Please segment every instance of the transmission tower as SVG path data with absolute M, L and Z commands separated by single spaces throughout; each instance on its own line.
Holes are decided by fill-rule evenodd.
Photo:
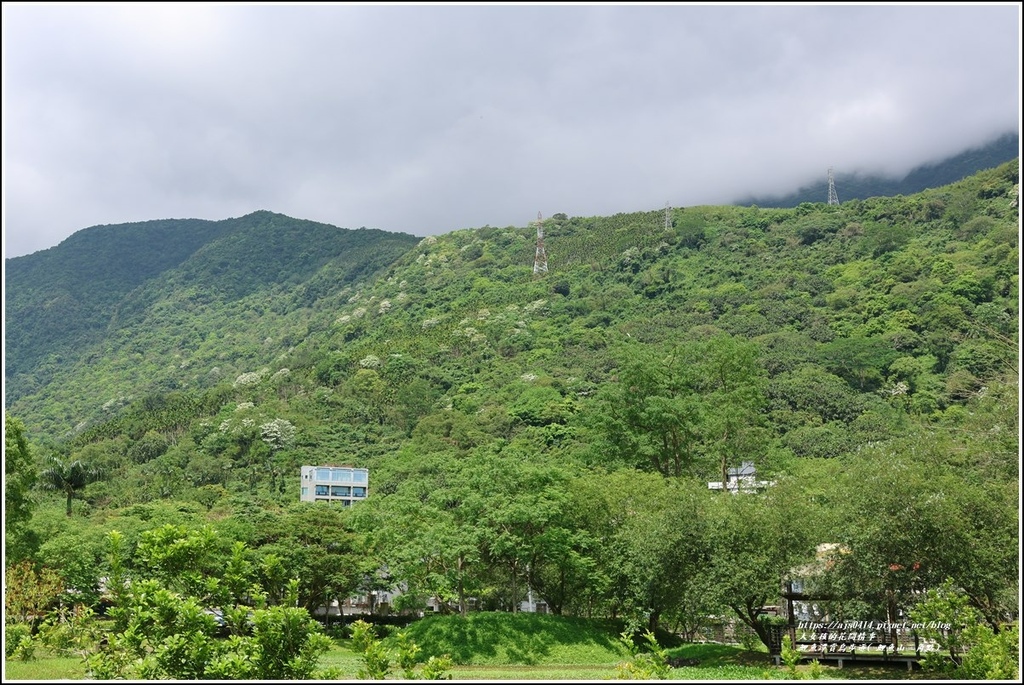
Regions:
M 548 264 L 544 241 L 542 218 L 541 212 L 538 212 L 536 224 L 537 226 L 537 238 L 535 258 L 533 269 L 535 275 L 548 272 Z
M 668 201 L 666 201 L 665 207 L 664 226 L 664 230 L 667 231 L 670 229 L 670 212 L 671 208 Z
M 828 198 L 827 203 L 830 205 L 838 205 L 839 203 L 838 197 L 836 192 L 833 171 L 831 167 L 828 170 Z

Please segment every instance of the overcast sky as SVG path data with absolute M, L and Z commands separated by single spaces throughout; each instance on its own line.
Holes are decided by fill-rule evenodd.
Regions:
M 15 257 L 53 246 L 88 226 L 170 218 L 225 219 L 263 209 L 349 228 L 367 227 L 425 235 L 479 226 L 526 226 L 540 212 L 586 216 L 737 201 L 744 197 L 782 194 L 826 177 L 827 171 L 902 174 L 1020 128 L 1021 11 L 1019 3 L 944 5 L 824 5 L 558 4 L 398 5 L 32 4 L 3 2 L 3 164 L 5 257 Z

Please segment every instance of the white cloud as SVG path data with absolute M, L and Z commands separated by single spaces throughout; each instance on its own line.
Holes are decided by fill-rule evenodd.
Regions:
M 44 249 L 88 225 L 178 217 L 223 218 L 265 209 L 353 228 L 363 226 L 425 235 L 478 225 L 526 225 L 538 212 L 595 215 L 679 205 L 726 203 L 753 195 L 787 192 L 835 167 L 839 172 L 872 171 L 898 175 L 1020 127 L 1020 5 L 492 5 L 295 5 L 171 4 L 43 5 L 4 3 L 4 232 L 7 257 Z

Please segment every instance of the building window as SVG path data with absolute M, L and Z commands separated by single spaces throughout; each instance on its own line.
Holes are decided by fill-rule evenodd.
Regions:
M 301 495 L 304 496 L 308 495 L 309 491 L 309 488 L 305 486 L 301 488 Z
M 367 473 L 365 470 L 357 469 L 353 471 L 352 482 L 357 483 L 366 483 L 367 479 Z
M 366 497 L 366 487 L 352 487 L 352 497 Z
M 332 469 L 332 480 L 336 482 L 351 482 L 351 469 Z
M 315 495 L 320 496 L 325 496 L 329 495 L 329 489 L 327 485 L 315 485 Z
M 346 497 L 350 496 L 350 486 L 331 486 L 331 496 L 336 497 Z
M 316 480 L 321 481 L 326 481 L 330 480 L 330 468 L 316 468 Z
M 347 507 L 351 506 L 351 500 L 343 499 L 341 500 L 336 500 L 340 502 L 342 507 Z

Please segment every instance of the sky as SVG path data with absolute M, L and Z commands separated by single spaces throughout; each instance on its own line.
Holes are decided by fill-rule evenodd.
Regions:
M 5 258 L 46 250 L 85 227 L 172 218 L 227 219 L 262 209 L 348 228 L 366 227 L 425 236 L 480 226 L 527 226 L 539 213 L 589 216 L 733 202 L 752 196 L 782 195 L 835 174 L 874 173 L 900 178 L 911 170 L 1021 129 L 1021 4 L 694 4 L 418 3 L 270 4 L 162 3 L 64 4 L 3 2 L 3 231 Z

